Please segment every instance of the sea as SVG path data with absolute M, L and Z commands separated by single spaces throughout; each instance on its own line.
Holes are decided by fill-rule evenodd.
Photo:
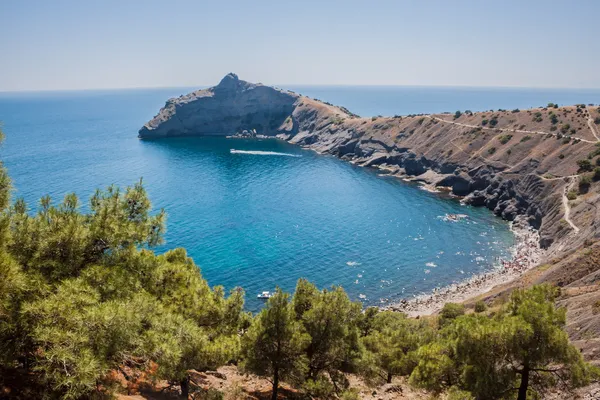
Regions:
M 124 187 L 142 179 L 156 210 L 164 208 L 168 218 L 164 244 L 154 249 L 158 254 L 175 247 L 185 247 L 211 286 L 222 285 L 227 291 L 240 286 L 246 291 L 246 309 L 256 312 L 264 303 L 256 295 L 279 287 L 291 292 L 299 278 L 306 278 L 322 289 L 340 284 L 353 299 L 368 305 L 380 305 L 421 294 L 494 268 L 502 258 L 510 258 L 514 239 L 508 223 L 493 215 L 489 210 L 461 205 L 458 200 L 422 190 L 419 186 L 381 175 L 378 171 L 357 167 L 336 158 L 322 155 L 277 140 L 254 140 L 201 137 L 144 141 L 137 139 L 138 128 L 155 115 L 168 98 L 189 92 L 197 88 L 155 88 L 151 89 L 0 93 L 0 119 L 6 139 L 0 148 L 0 159 L 8 169 L 14 184 L 13 198 L 23 197 L 34 213 L 42 196 L 50 195 L 56 204 L 71 191 L 79 195 L 84 212 L 95 189 L 115 184 Z M 284 88 L 345 107 L 362 116 L 522 108 L 554 103 L 567 104 L 600 102 L 600 90 L 403 87 L 288 86 Z M 468 217 L 456 222 L 443 218 L 448 214 L 464 214 Z

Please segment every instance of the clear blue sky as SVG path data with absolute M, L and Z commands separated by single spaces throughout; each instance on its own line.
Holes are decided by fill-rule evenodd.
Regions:
M 236 72 L 242 79 L 272 84 L 428 85 L 558 87 L 600 88 L 600 0 L 551 1 L 519 0 L 346 1 L 280 0 L 161 1 L 145 0 L 60 1 L 0 0 L 0 91 L 212 85 L 228 72 Z

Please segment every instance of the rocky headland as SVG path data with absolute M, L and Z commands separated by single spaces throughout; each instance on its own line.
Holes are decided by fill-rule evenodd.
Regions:
M 547 106 L 524 110 L 497 110 L 419 115 L 359 117 L 347 109 L 289 91 L 243 81 L 234 74 L 227 74 L 217 86 L 169 100 L 156 116 L 139 130 L 139 137 L 143 139 L 206 135 L 259 135 L 277 138 L 366 167 L 378 168 L 384 173 L 420 182 L 430 189 L 445 189 L 471 205 L 484 206 L 503 218 L 534 229 L 537 243 L 544 251 L 536 255 L 520 275 L 537 265 L 525 278 L 518 278 L 513 285 L 523 285 L 548 281 L 567 287 L 579 287 L 584 279 L 586 287 L 600 283 L 599 266 L 590 267 L 585 257 L 595 256 L 598 251 L 593 243 L 599 235 L 599 175 L 593 173 L 595 165 L 600 164 L 599 125 L 600 109 L 597 105 Z M 597 312 L 578 310 L 577 323 L 590 324 L 590 337 L 600 338 L 600 317 Z M 485 290 L 518 276 L 507 272 L 503 279 L 485 281 Z M 486 298 L 493 299 L 511 288 L 492 290 Z M 570 311 L 578 308 L 566 301 Z M 527 235 L 526 244 L 531 245 L 531 237 Z M 586 303 L 592 301 L 588 292 Z M 600 301 L 600 291 L 594 292 Z M 567 262 L 575 258 L 581 262 Z

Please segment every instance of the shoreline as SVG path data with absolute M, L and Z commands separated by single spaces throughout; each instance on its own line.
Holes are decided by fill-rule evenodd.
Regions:
M 488 292 L 496 286 L 512 282 L 539 264 L 545 251 L 540 248 L 540 236 L 538 231 L 525 221 L 523 215 L 518 215 L 515 220 L 510 222 L 510 229 L 515 236 L 515 243 L 511 248 L 512 256 L 511 260 L 502 260 L 489 271 L 484 273 L 476 274 L 459 282 L 442 287 L 434 288 L 431 292 L 415 295 L 411 298 L 406 298 L 378 307 L 382 310 L 389 310 L 404 313 L 411 317 L 415 317 L 432 315 L 440 311 L 446 303 L 462 303 Z M 450 188 L 436 186 L 430 176 L 426 178 L 407 175 L 402 168 L 392 165 L 383 164 L 371 166 L 363 160 L 352 159 L 344 159 L 355 166 L 371 168 L 382 172 L 378 176 L 398 178 L 406 183 L 418 184 L 419 189 L 441 196 L 445 195 L 459 200 L 462 196 L 453 195 Z M 308 145 L 300 147 L 311 150 L 319 154 L 324 154 Z M 438 174 L 432 171 L 434 176 Z
M 383 310 L 402 312 L 412 317 L 432 315 L 440 311 L 446 303 L 461 303 L 485 293 L 498 285 L 508 283 L 516 279 L 534 267 L 538 265 L 543 255 L 543 251 L 539 245 L 539 232 L 524 223 L 517 220 L 511 223 L 511 229 L 515 236 L 516 242 L 512 249 L 513 255 L 512 260 L 503 260 L 490 271 L 472 276 L 463 281 L 440 288 L 435 288 L 432 292 L 416 295 L 411 299 L 406 298 L 389 305 L 379 307 Z

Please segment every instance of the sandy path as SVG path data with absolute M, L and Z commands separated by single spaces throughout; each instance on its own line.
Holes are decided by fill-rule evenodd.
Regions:
M 495 128 L 485 127 L 478 125 L 473 125 L 461 123 L 453 121 L 449 121 L 438 117 L 430 116 L 424 116 L 437 121 L 470 128 L 481 128 L 482 130 L 497 131 L 519 133 L 528 134 L 545 135 L 549 135 L 557 137 L 557 134 L 547 132 L 539 131 L 531 131 L 514 129 L 504 128 Z M 593 141 L 573 136 L 570 137 L 577 139 L 583 142 L 590 143 L 595 143 L 598 141 Z M 597 139 L 598 138 L 592 129 L 592 132 Z M 588 126 L 590 122 L 588 118 Z

